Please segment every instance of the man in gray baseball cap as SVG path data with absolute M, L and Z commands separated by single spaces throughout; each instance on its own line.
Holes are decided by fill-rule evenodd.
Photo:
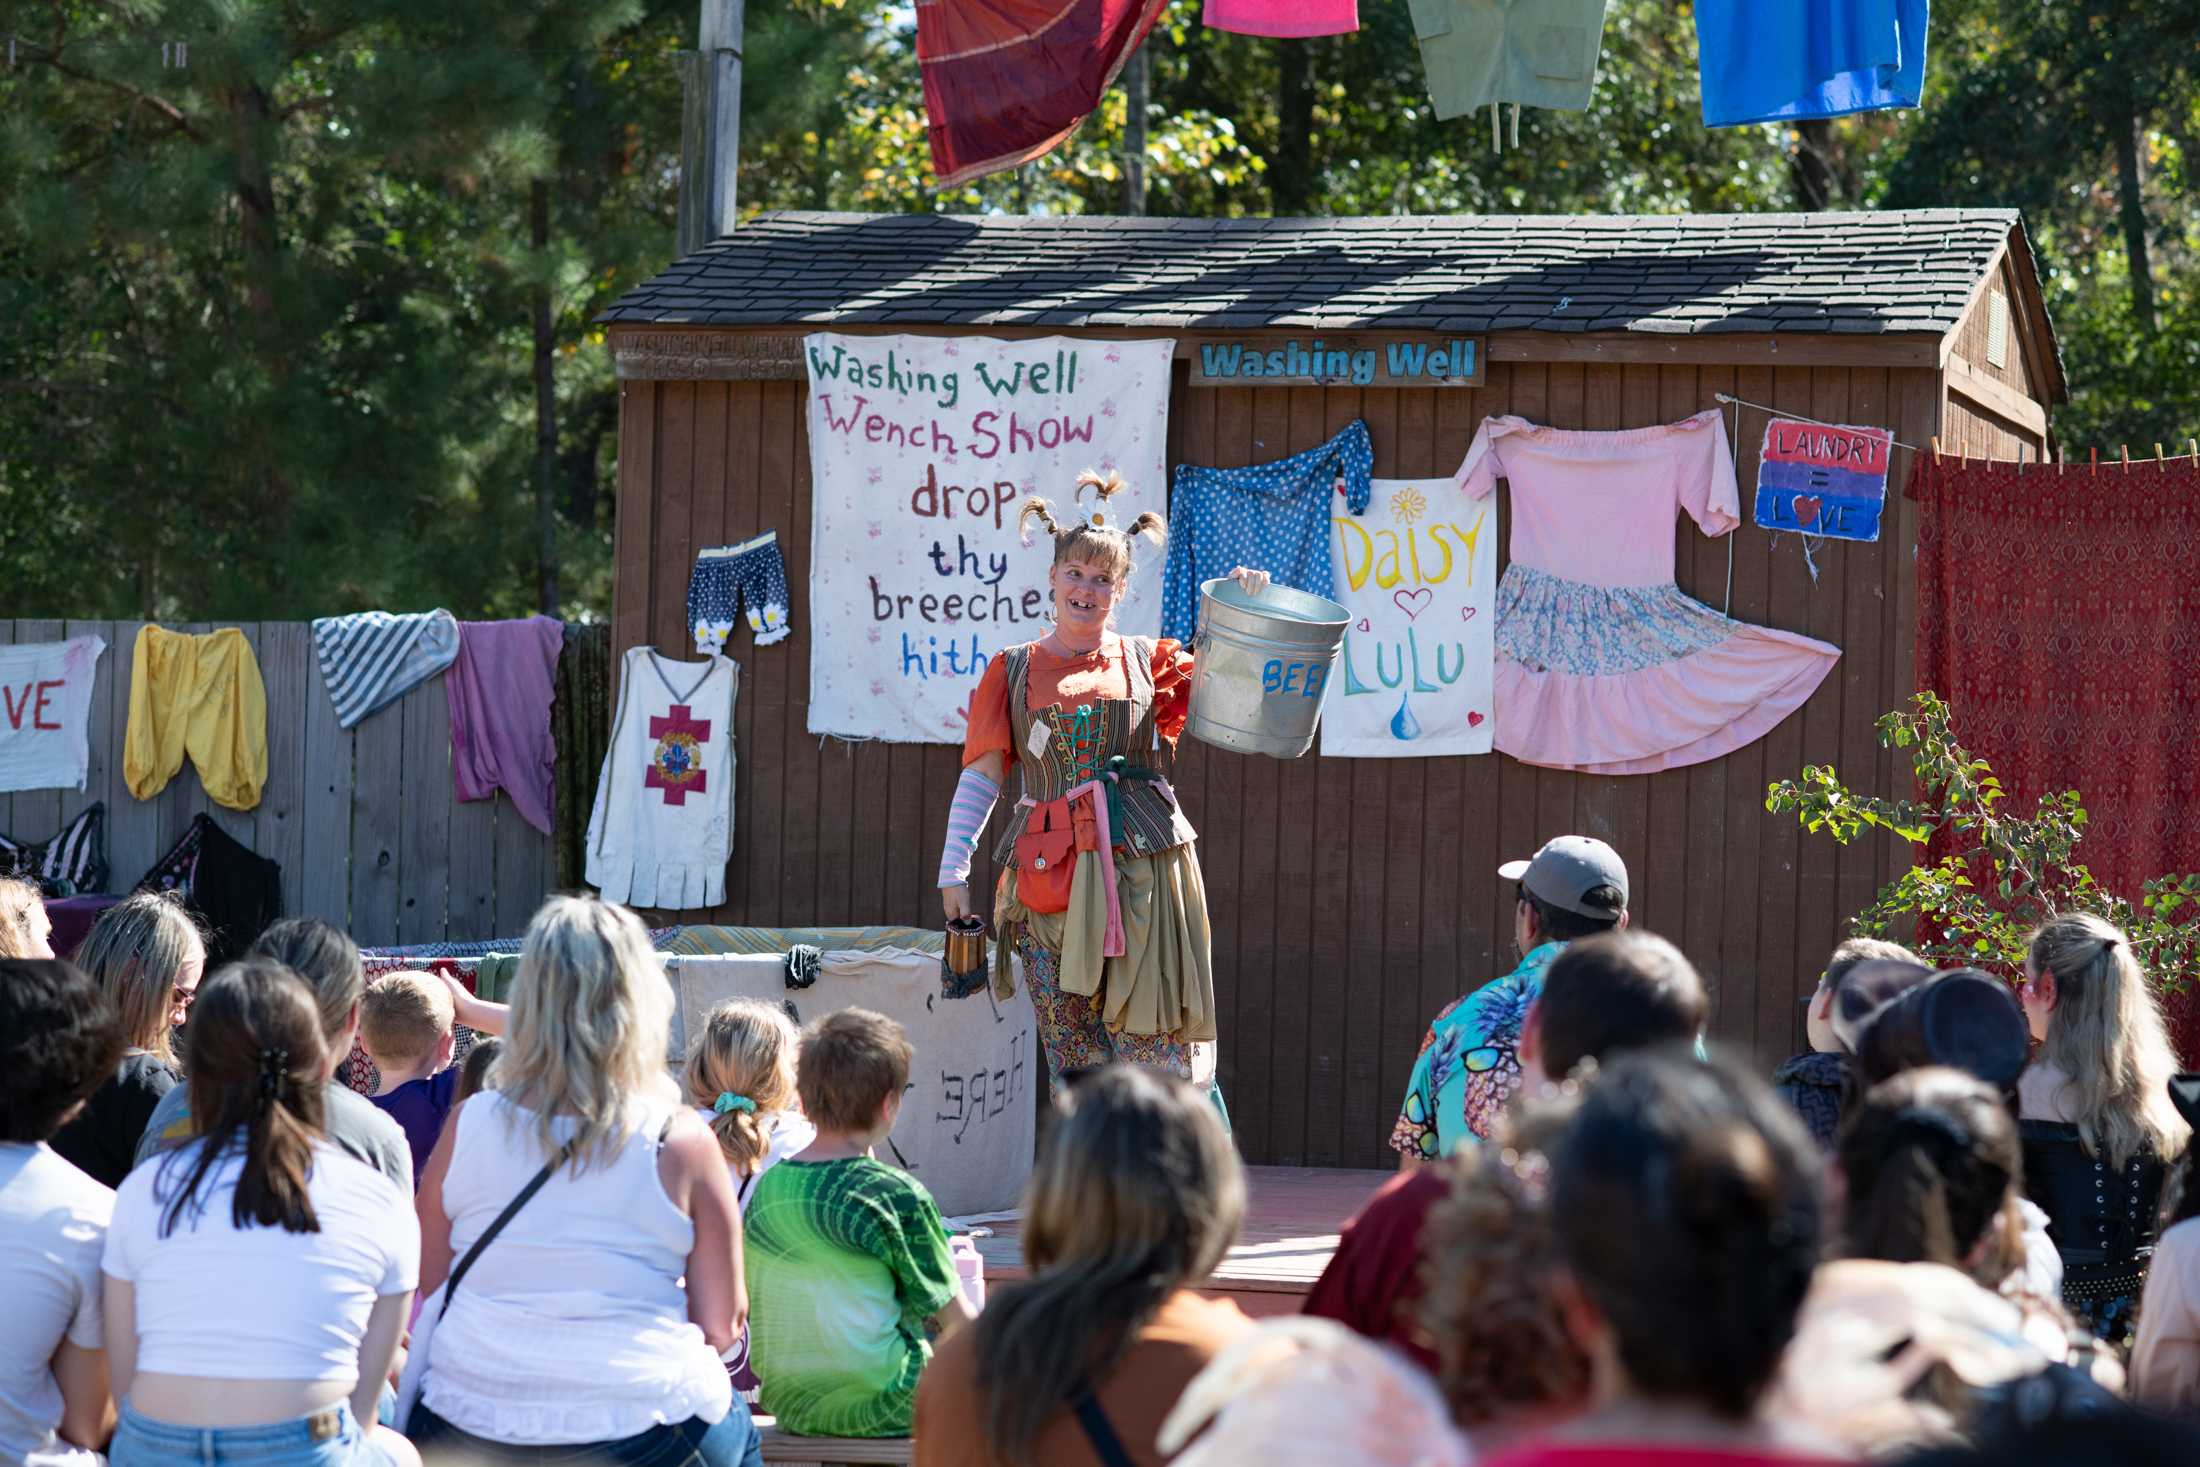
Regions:
M 1567 834 L 1548 841 L 1532 858 L 1507 862 L 1498 869 L 1500 877 L 1517 883 L 1513 938 L 1522 958 L 1515 970 L 1447 1006 L 1430 1024 L 1391 1138 L 1405 1170 L 1489 1137 L 1522 1075 L 1516 1047 L 1523 1018 L 1541 991 L 1543 972 L 1570 940 L 1626 927 L 1629 886 L 1624 862 L 1609 844 L 1591 837 Z

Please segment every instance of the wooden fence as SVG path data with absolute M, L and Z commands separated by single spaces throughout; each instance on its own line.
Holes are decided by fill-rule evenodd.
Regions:
M 258 807 L 239 812 L 211 803 L 189 760 L 164 790 L 146 802 L 131 797 L 122 774 L 132 651 L 142 622 L 0 620 L 0 644 L 47 642 L 88 634 L 105 638 L 92 704 L 86 789 L 0 793 L 0 829 L 20 839 L 42 840 L 92 802 L 105 801 L 110 890 L 128 890 L 206 810 L 232 837 L 281 865 L 284 913 L 318 915 L 344 926 L 363 947 L 517 935 L 552 885 L 551 840 L 524 822 L 503 794 L 489 802 L 457 803 L 452 794 L 448 708 L 442 677 L 430 679 L 348 731 L 340 729 L 315 658 L 309 625 L 285 622 L 170 625 L 169 630 L 200 632 L 237 624 L 255 650 L 267 691 L 269 775 Z

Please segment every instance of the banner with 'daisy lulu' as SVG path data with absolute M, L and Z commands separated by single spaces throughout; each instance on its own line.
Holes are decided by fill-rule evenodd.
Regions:
M 1321 753 L 1338 757 L 1425 757 L 1489 753 L 1492 747 L 1493 627 L 1497 528 L 1490 501 L 1467 501 L 1449 479 L 1374 481 L 1372 501 L 1365 516 L 1333 515 L 1333 562 L 1337 598 L 1353 617 L 1321 720 Z
M 1166 515 L 1165 445 L 1172 342 L 818 334 L 806 338 L 813 509 L 809 731 L 848 738 L 960 744 L 970 696 L 992 655 L 1049 632 L 1048 549 L 1035 526 L 1033 546 L 1020 544 L 1016 506 L 1028 494 L 1044 495 L 1062 522 L 1094 512 L 1093 499 L 1073 500 L 1079 472 L 1117 470 L 1130 486 L 1105 506 L 1108 522 L 1126 526 L 1145 509 Z M 1159 631 L 1163 555 L 1140 541 L 1137 568 L 1120 602 L 1115 625 L 1129 635 Z

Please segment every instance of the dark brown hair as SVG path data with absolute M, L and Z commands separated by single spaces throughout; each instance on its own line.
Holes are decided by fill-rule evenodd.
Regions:
M 1590 917 L 1549 903 L 1528 890 L 1523 882 L 1516 889 L 1516 899 L 1530 908 L 1533 914 L 1539 943 L 1572 941 L 1616 930 L 1625 910 L 1624 902 L 1617 888 L 1607 885 L 1596 886 L 1584 895 L 1584 899 L 1611 912 L 1609 917 Z
M 504 1047 L 500 1038 L 490 1036 L 478 1038 L 461 1063 L 454 1104 L 490 1087 L 491 1069 Z
M 1173 1294 L 1206 1278 L 1237 1239 L 1245 1211 L 1242 1168 L 1218 1117 L 1200 1091 L 1173 1077 L 1118 1063 L 1091 1074 L 1063 1092 L 1025 1193 L 1024 1252 L 1030 1276 L 995 1295 L 974 1324 L 984 1431 L 991 1459 L 1006 1463 L 1030 1463 L 1046 1423 L 1071 1406 L 1082 1388 L 1109 1378 L 1143 1328 Z
M 1843 1241 L 1847 1255 L 1896 1262 L 1932 1262 L 1969 1272 L 1980 1284 L 1997 1289 L 2021 1258 L 2021 1221 L 2014 1203 L 2022 1188 L 2022 1151 L 2017 1126 L 1999 1095 L 1983 1081 L 1952 1068 L 1927 1067 L 1901 1073 L 1874 1086 L 1862 1099 L 1842 1130 L 1837 1153 L 1847 1186 Z M 2001 1234 L 1973 1266 L 1965 1260 L 1999 1222 Z
M 232 1223 L 240 1230 L 254 1223 L 295 1232 L 320 1231 L 306 1187 L 314 1143 L 323 1130 L 326 1050 L 314 994 L 297 974 L 270 959 L 250 958 L 225 966 L 201 987 L 187 1031 L 187 1057 L 194 1142 L 168 1155 L 160 1164 L 188 1169 L 167 1200 L 160 1233 L 169 1235 L 187 1206 L 203 1213 L 200 1189 L 216 1164 L 233 1147 L 241 1147 L 244 1161 L 233 1192 Z
M 805 1116 L 822 1130 L 843 1133 L 862 1132 L 874 1125 L 887 1098 L 900 1093 L 907 1084 L 913 1051 L 900 1024 L 881 1014 L 863 1009 L 844 1009 L 814 1020 L 802 1033 L 797 1066 L 797 1089 Z
M 1647 933 L 1611 932 L 1571 942 L 1547 969 L 1537 1007 L 1542 1067 L 1549 1078 L 1561 1081 L 1585 1060 L 1602 1060 L 1624 1048 L 1646 1048 L 1696 1038 L 1704 1023 L 1709 1003 L 1701 978 L 1683 954 L 1667 940 Z
M 127 1045 L 120 1012 L 96 982 L 74 964 L 58 960 L 14 959 L 0 961 L 0 1142 L 34 1143 L 49 1140 L 74 1108 L 93 1093 L 112 1075 Z
M 1697 1062 L 1684 1047 L 1623 1056 L 1604 1067 L 1555 1153 L 1551 1216 L 1569 1272 L 1608 1327 L 1632 1389 L 1649 1398 L 1693 1402 L 1729 1420 L 1748 1417 L 1779 1368 L 1818 1257 L 1821 1233 L 1818 1155 L 1793 1113 L 1761 1080 L 1724 1062 Z

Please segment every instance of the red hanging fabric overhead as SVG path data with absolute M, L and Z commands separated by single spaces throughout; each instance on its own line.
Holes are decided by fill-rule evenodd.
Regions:
M 2200 465 L 2191 460 L 2066 469 L 1921 457 L 1908 492 L 1919 504 L 1915 681 L 1950 702 L 1959 739 L 1990 764 L 2019 812 L 2028 812 L 2041 794 L 2076 788 L 2090 817 L 2079 856 L 2103 884 L 2134 902 L 2148 877 L 2200 871 L 2200 649 Z M 2168 1004 L 2174 1034 L 2188 1063 L 2200 1056 L 2200 996 L 2185 994 Z
M 929 125 L 929 139 L 938 186 L 945 187 L 1025 163 L 1054 149 L 1081 124 L 1164 9 L 1167 0 L 921 0 L 917 6 L 918 50 Z

